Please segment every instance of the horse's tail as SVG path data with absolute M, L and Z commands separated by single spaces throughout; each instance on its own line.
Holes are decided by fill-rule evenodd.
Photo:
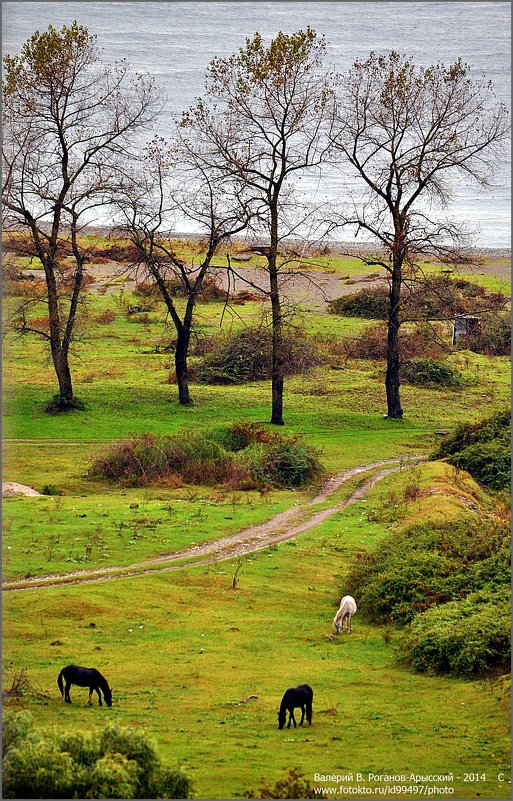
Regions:
M 64 697 L 63 678 L 64 669 L 62 669 L 58 676 L 57 683 L 62 697 L 63 695 Z

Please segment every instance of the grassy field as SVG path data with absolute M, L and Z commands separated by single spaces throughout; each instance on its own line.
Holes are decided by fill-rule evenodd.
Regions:
M 156 739 L 164 762 L 181 765 L 192 778 L 197 798 L 232 798 L 283 778 L 288 768 L 299 767 L 314 786 L 315 774 L 339 774 L 363 775 L 366 788 L 386 787 L 366 774 L 451 775 L 452 798 L 509 798 L 509 690 L 505 678 L 471 681 L 413 674 L 396 662 L 397 632 L 369 624 L 362 609 L 355 615 L 353 634 L 329 638 L 350 561 L 388 531 L 376 512 L 391 505 L 391 497 L 414 479 L 432 490 L 428 497 L 400 506 L 404 520 L 458 517 L 470 502 L 485 514 L 494 503 L 484 492 L 439 464 L 386 477 L 362 500 L 301 536 L 244 557 L 233 590 L 234 559 L 210 565 L 90 584 L 4 593 L 3 664 L 5 688 L 17 670 L 26 669 L 32 688 L 16 704 L 31 711 L 37 726 L 89 730 L 110 721 L 145 729 Z M 56 389 L 43 347 L 36 339 L 6 340 L 4 364 L 4 479 L 41 489 L 53 485 L 62 495 L 4 499 L 4 579 L 129 563 L 237 532 L 313 496 L 314 491 L 273 490 L 268 496 L 216 487 L 154 486 L 142 489 L 116 488 L 87 477 L 90 462 L 111 441 L 144 432 L 176 433 L 187 429 L 210 430 L 238 420 L 267 421 L 270 414 L 270 386 L 264 381 L 236 387 L 192 386 L 194 407 L 179 407 L 175 385 L 168 383 L 173 354 L 155 353 L 155 345 L 167 336 L 163 306 L 158 303 L 147 324 L 127 318 L 123 304 L 137 299 L 119 288 L 106 296 L 90 293 L 82 328 L 87 335 L 73 359 L 76 393 L 86 402 L 86 412 L 50 417 L 41 410 Z M 391 457 L 430 452 L 442 433 L 458 422 L 478 419 L 509 403 L 509 360 L 459 352 L 448 358 L 468 379 L 463 391 L 403 387 L 404 421 L 384 420 L 383 364 L 355 360 L 286 380 L 284 412 L 287 432 L 300 433 L 318 449 L 327 474 Z M 100 668 L 113 688 L 113 708 L 87 707 L 85 690 L 72 689 L 73 705 L 63 705 L 55 682 L 60 668 L 71 662 Z M 305 682 L 314 688 L 313 726 L 278 731 L 276 713 L 285 688 Z M 362 322 L 309 311 L 304 320 L 307 331 L 342 336 L 365 327 Z M 201 304 L 198 319 L 205 333 L 218 332 L 223 304 Z M 260 316 L 262 304 L 245 304 L 223 323 L 237 327 Z M 111 324 L 97 322 L 105 308 L 115 313 Z M 335 265 L 350 276 L 354 264 Z M 339 501 L 350 490 L 343 488 L 332 500 Z M 410 798 L 413 792 L 393 793 L 393 797 Z

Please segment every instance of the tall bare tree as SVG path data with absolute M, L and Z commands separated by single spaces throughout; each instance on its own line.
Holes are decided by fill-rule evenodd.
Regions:
M 108 202 L 110 189 L 120 164 L 129 160 L 138 136 L 155 118 L 161 107 L 161 98 L 152 81 L 138 75 L 132 76 L 127 62 L 111 67 L 102 64 L 95 37 L 75 22 L 57 32 L 51 25 L 44 33 L 36 32 L 23 46 L 20 55 L 4 58 L 3 111 L 3 210 L 4 230 L 10 234 L 10 248 L 40 260 L 46 280 L 49 330 L 33 327 L 22 317 L 21 330 L 34 331 L 47 340 L 59 387 L 54 410 L 66 410 L 75 406 L 69 357 L 84 277 L 84 266 L 87 256 L 79 237 L 82 226 L 94 219 L 95 209 Z
M 387 55 L 371 53 L 367 61 L 357 61 L 340 83 L 336 121 L 332 133 L 332 142 L 343 163 L 350 165 L 353 179 L 353 205 L 343 217 L 345 224 L 350 224 L 370 235 L 379 247 L 377 256 L 363 258 L 368 263 L 382 266 L 390 275 L 389 287 L 386 392 L 388 417 L 402 418 L 399 375 L 400 361 L 398 334 L 401 322 L 401 292 L 404 278 L 415 274 L 418 257 L 432 256 L 446 264 L 460 263 L 469 257 L 462 246 L 469 241 L 464 227 L 447 218 L 445 211 L 452 198 L 451 180 L 457 177 L 489 186 L 509 133 L 509 119 L 504 105 L 496 102 L 491 83 L 483 84 L 470 78 L 470 68 L 459 60 L 448 66 L 438 63 L 429 67 L 417 67 L 406 57 L 393 51 Z
M 171 149 L 162 139 L 155 139 L 149 146 L 138 170 L 132 171 L 119 187 L 117 205 L 121 215 L 120 228 L 135 245 L 138 255 L 137 265 L 142 267 L 155 282 L 176 330 L 175 369 L 180 403 L 184 405 L 193 403 L 190 393 L 187 362 L 196 303 L 214 256 L 223 242 L 244 231 L 249 221 L 249 208 L 238 179 L 206 170 L 193 141 L 184 139 L 178 135 Z M 175 219 L 193 224 L 195 232 L 206 243 L 205 252 L 197 264 L 188 264 L 178 257 L 171 245 L 172 229 Z M 177 307 L 172 286 L 178 281 L 186 301 L 183 313 Z
M 215 58 L 207 69 L 205 96 L 182 117 L 183 132 L 195 131 L 205 169 L 235 177 L 243 182 L 253 215 L 253 230 L 265 239 L 265 246 L 258 249 L 266 259 L 272 315 L 272 403 L 271 424 L 283 425 L 283 385 L 284 381 L 283 314 L 279 280 L 281 266 L 278 256 L 280 246 L 287 237 L 300 236 L 301 224 L 310 214 L 292 194 L 297 179 L 307 172 L 319 169 L 327 150 L 324 128 L 332 97 L 329 79 L 323 65 L 326 41 L 309 28 L 289 35 L 280 32 L 267 46 L 257 32 L 238 53 L 226 58 Z

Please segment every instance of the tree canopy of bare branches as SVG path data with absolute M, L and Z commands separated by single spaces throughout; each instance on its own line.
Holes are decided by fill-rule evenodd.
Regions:
M 267 46 L 258 32 L 234 56 L 213 59 L 208 68 L 205 95 L 182 118 L 181 127 L 186 137 L 194 132 L 204 168 L 213 174 L 236 177 L 243 185 L 253 233 L 264 239 L 264 246 L 259 249 L 266 259 L 272 315 L 273 351 L 271 424 L 283 425 L 283 313 L 278 278 L 280 269 L 279 248 L 285 238 L 297 233 L 301 225 L 310 224 L 315 216 L 314 211 L 302 206 L 294 191 L 298 178 L 306 172 L 319 169 L 326 154 L 327 140 L 325 134 L 326 120 L 333 98 L 333 92 L 324 65 L 325 43 L 311 28 L 288 35 L 280 32 Z
M 205 168 L 191 139 L 184 140 L 178 133 L 171 148 L 163 139 L 154 139 L 146 149 L 145 157 L 120 185 L 117 197 L 121 229 L 135 245 L 138 255 L 138 263 L 153 278 L 176 329 L 175 368 L 180 404 L 192 404 L 189 386 L 187 363 L 195 305 L 213 258 L 222 243 L 247 228 L 249 208 L 242 195 L 240 182 L 237 177 L 215 174 Z M 171 229 L 176 214 L 192 222 L 206 244 L 205 251 L 198 264 L 188 264 L 178 258 L 170 243 Z M 174 299 L 169 279 L 177 280 L 186 299 L 185 309 L 181 315 Z
M 83 226 L 92 220 L 98 208 L 109 202 L 111 188 L 120 165 L 129 162 L 137 137 L 155 118 L 161 107 L 161 96 L 151 80 L 131 73 L 127 62 L 110 67 L 102 64 L 95 38 L 84 27 L 75 23 L 58 31 L 51 26 L 43 33 L 37 32 L 24 44 L 20 55 L 4 57 L 3 112 L 3 187 L 2 196 L 4 229 L 10 236 L 10 247 L 22 255 L 39 258 L 46 279 L 49 330 L 32 327 L 25 316 L 19 317 L 21 330 L 32 331 L 47 339 L 59 386 L 57 407 L 64 410 L 73 407 L 74 401 L 69 355 L 83 282 L 87 252 L 81 247 L 78 235 Z
M 417 67 L 406 57 L 393 51 L 386 55 L 371 53 L 366 61 L 357 61 L 347 75 L 342 77 L 337 103 L 336 121 L 330 138 L 342 164 L 348 165 L 357 188 L 352 196 L 352 207 L 342 214 L 343 222 L 369 234 L 378 245 L 378 255 L 364 261 L 385 267 L 390 275 L 386 388 L 388 417 L 401 418 L 403 414 L 400 398 L 398 333 L 400 324 L 401 290 L 404 278 L 415 274 L 418 257 L 433 256 L 444 264 L 460 263 L 466 259 L 467 232 L 446 215 L 452 196 L 451 181 L 458 176 L 483 186 L 490 186 L 497 159 L 501 157 L 510 130 L 506 107 L 496 102 L 491 84 L 472 80 L 469 67 L 459 60 L 449 66 L 439 63 L 429 67 Z

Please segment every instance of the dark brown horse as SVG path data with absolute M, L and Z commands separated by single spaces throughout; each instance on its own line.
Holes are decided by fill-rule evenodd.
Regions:
M 102 698 L 100 690 L 103 692 L 105 702 L 108 707 L 112 707 L 112 692 L 106 680 L 100 672 L 93 668 L 86 668 L 75 665 L 69 665 L 62 669 L 58 677 L 58 685 L 61 693 L 66 703 L 71 703 L 69 690 L 71 685 L 75 685 L 89 688 L 89 699 L 88 703 L 92 703 L 91 698 L 93 691 L 97 692 L 99 700 L 99 705 L 102 705 Z M 63 682 L 65 682 L 65 686 L 63 688 Z
M 302 714 L 300 725 L 302 725 L 305 717 L 305 710 L 308 722 L 311 726 L 312 715 L 313 689 L 308 685 L 301 685 L 295 688 L 291 688 L 287 689 L 283 697 L 278 714 L 279 730 L 285 726 L 287 710 L 289 713 L 289 719 L 287 728 L 290 728 L 291 720 L 296 728 L 296 721 L 294 715 L 294 708 L 301 708 Z

